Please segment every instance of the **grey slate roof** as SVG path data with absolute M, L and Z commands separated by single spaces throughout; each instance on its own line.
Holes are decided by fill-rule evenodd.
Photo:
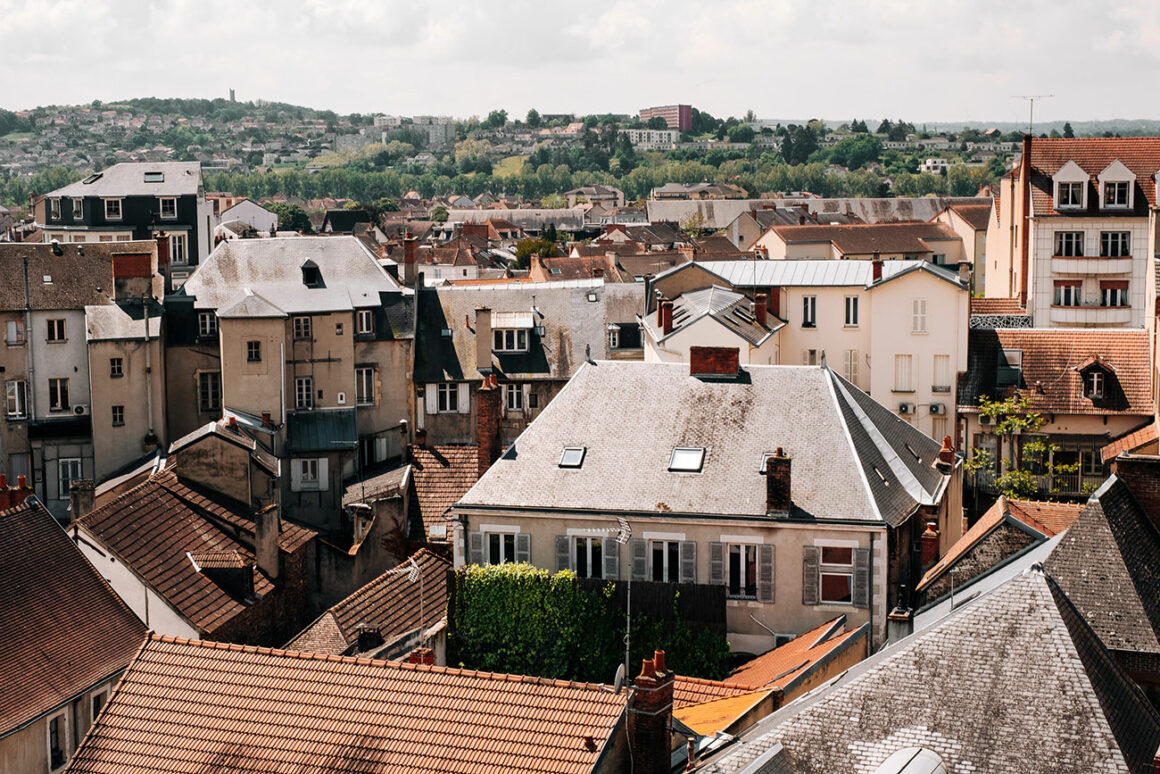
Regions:
M 783 207 L 804 207 L 822 223 L 830 222 L 826 216 L 832 214 L 851 216 L 867 223 L 910 221 L 928 221 L 949 205 L 955 203 L 978 203 L 991 201 L 985 198 L 960 197 L 922 197 L 856 198 L 816 198 L 705 200 L 650 200 L 646 202 L 649 222 L 663 221 L 676 223 L 693 213 L 700 213 L 705 220 L 705 228 L 724 229 L 739 215 L 755 208 L 775 205 Z
M 225 310 L 238 317 L 245 308 L 236 306 L 250 291 L 278 309 L 288 314 L 346 310 L 380 306 L 382 294 L 398 294 L 403 292 L 399 285 L 379 264 L 376 256 L 358 239 L 350 236 L 300 237 L 223 241 L 183 285 L 183 294 L 196 297 L 195 308 Z M 318 266 L 322 281 L 321 287 L 308 287 L 303 282 L 301 266 L 308 258 Z
M 458 504 L 467 508 L 518 507 L 652 514 L 766 518 L 766 482 L 760 471 L 764 455 L 781 446 L 792 459 L 792 518 L 901 523 L 911 515 L 919 503 L 937 503 L 949 478 L 931 467 L 941 444 L 922 434 L 826 368 L 802 366 L 750 366 L 734 381 L 704 380 L 689 376 L 689 365 L 598 361 L 586 364 Z M 705 447 L 702 473 L 672 473 L 667 470 L 673 447 Z M 557 465 L 564 446 L 587 447 L 582 469 L 562 469 Z
M 131 301 L 95 306 L 85 306 L 87 341 L 143 339 L 146 333 L 145 314 L 139 301 Z M 147 308 L 148 314 L 148 335 L 155 339 L 160 336 L 163 312 L 162 305 L 151 301 Z
M 47 198 L 62 197 L 83 197 L 88 196 L 107 197 L 147 195 L 164 196 L 196 195 L 202 183 L 200 162 L 127 162 L 113 165 L 102 171 L 97 179 L 89 183 L 78 181 L 46 194 Z M 145 172 L 162 172 L 163 181 L 155 183 L 145 183 Z
M 0 283 L 0 310 L 23 310 L 25 305 L 23 277 L 23 261 L 28 261 L 29 300 L 32 310 L 80 310 L 86 307 L 110 304 L 114 291 L 112 269 L 113 255 L 147 253 L 156 248 L 153 242 L 109 242 L 102 243 L 60 244 L 61 255 L 53 254 L 51 245 L 43 243 L 0 243 L 0 275 L 7 281 Z
M 799 260 L 713 261 L 698 261 L 698 266 L 719 276 L 732 287 L 788 287 L 792 286 L 813 287 L 827 286 L 838 287 L 868 287 L 886 282 L 914 271 L 924 271 L 957 286 L 962 286 L 957 274 L 927 261 L 915 260 L 887 260 L 882 262 L 882 279 L 875 284 L 872 274 L 872 261 L 857 260 L 804 259 Z M 686 267 L 678 266 L 657 277 L 662 277 Z
M 449 210 L 447 222 L 483 223 L 491 219 L 501 218 L 510 222 L 521 229 L 528 229 L 536 231 L 544 229 L 550 224 L 560 230 L 569 231 L 577 231 L 585 229 L 585 207 L 556 209 L 523 209 L 505 210 L 483 209 L 465 209 L 453 208 Z
M 706 762 L 701 771 L 709 773 L 778 771 L 770 760 L 754 766 L 759 757 L 781 744 L 782 750 L 771 755 L 783 769 L 803 773 L 872 771 L 896 750 L 917 746 L 936 752 L 951 772 L 979 772 L 1085 774 L 1096 772 L 1150 772 L 1152 758 L 1160 741 L 1160 717 L 1144 696 L 1117 667 L 1062 591 L 1038 570 L 1023 573 L 935 625 L 875 654 L 838 678 L 782 708 L 743 734 L 739 742 Z
M 745 295 L 717 286 L 685 293 L 673 301 L 673 330 L 668 336 L 673 335 L 706 316 L 711 317 L 733 333 L 755 346 L 760 345 L 785 324 L 772 315 L 768 320 L 772 325 L 763 326 L 758 324 L 750 312 L 750 301 Z M 648 315 L 643 320 L 643 325 L 656 329 L 655 315 Z M 658 340 L 668 337 L 658 335 Z

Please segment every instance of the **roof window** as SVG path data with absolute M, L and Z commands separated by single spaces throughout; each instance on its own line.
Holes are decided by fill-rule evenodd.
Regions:
M 160 183 L 164 182 L 164 172 L 158 171 L 146 171 L 144 174 L 144 183 Z
M 668 469 L 671 472 L 701 472 L 703 466 L 705 447 L 675 447 L 672 452 Z
M 88 185 L 93 183 L 100 179 L 104 174 L 99 172 L 90 175 L 85 178 L 81 181 L 83 185 Z
M 322 280 L 320 270 L 317 264 L 312 259 L 306 259 L 301 266 L 302 278 L 303 284 L 309 287 L 322 287 Z
M 586 454 L 586 447 L 565 447 L 562 453 L 559 463 L 559 467 L 564 468 L 581 468 Z

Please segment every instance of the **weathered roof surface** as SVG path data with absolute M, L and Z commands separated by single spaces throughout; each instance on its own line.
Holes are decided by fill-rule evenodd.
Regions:
M 545 275 L 552 281 L 599 278 L 607 282 L 634 282 L 633 276 L 624 276 L 617 267 L 611 266 L 604 253 L 598 255 L 573 257 L 567 256 L 539 259 Z
M 721 731 L 725 731 L 751 712 L 755 706 L 774 693 L 774 689 L 770 688 L 716 699 L 698 704 L 674 709 L 673 718 L 700 736 L 711 736 Z
M 959 236 L 947 225 L 936 222 L 917 223 L 871 223 L 836 225 L 776 225 L 771 227 L 772 231 L 787 244 L 829 242 L 842 254 L 868 254 L 877 252 L 887 254 L 920 254 L 931 253 L 935 249 L 928 243 L 938 240 L 960 240 Z
M 49 513 L 41 505 L 28 502 L 0 513 L 0 584 L 5 596 L 0 630 L 0 738 L 85 691 L 124 668 L 145 640 L 146 629 L 89 563 Z
M 478 445 L 437 445 L 426 447 L 412 445 L 408 447 L 413 469 L 413 498 L 411 502 L 411 516 L 422 528 L 423 535 L 430 536 L 431 526 L 446 526 L 445 517 L 448 511 L 478 481 Z
M 941 498 L 946 479 L 932 464 L 941 446 L 824 367 L 784 366 L 750 366 L 735 380 L 703 380 L 689 375 L 689 365 L 598 361 L 585 365 L 459 503 L 467 507 L 499 506 L 705 515 L 766 518 L 766 484 L 760 472 L 764 455 L 781 446 L 793 460 L 792 517 L 880 521 L 896 525 L 910 516 L 919 502 L 934 504 Z M 705 447 L 701 473 L 674 473 L 667 470 L 674 447 Z M 564 469 L 557 465 L 564 447 L 587 447 L 581 469 Z
M 218 553 L 235 551 L 250 565 L 255 561 L 252 545 L 254 526 L 250 510 L 238 503 L 219 497 L 212 498 L 180 481 L 173 470 L 164 470 L 80 519 L 76 524 L 114 554 L 199 630 L 209 634 L 248 608 L 245 603 L 195 568 L 186 553 Z M 316 535 L 312 530 L 283 521 L 279 547 L 289 554 Z M 253 579 L 255 593 L 264 594 L 275 589 L 271 581 L 255 569 Z M 248 536 L 250 542 L 244 542 L 233 536 L 236 530 Z
M 1156 188 L 1152 177 L 1160 170 L 1160 137 L 1129 137 L 1125 138 L 1037 138 L 1033 140 L 1030 154 L 1033 209 L 1036 215 L 1049 214 L 1062 214 L 1086 216 L 1097 214 L 1104 217 L 1110 213 L 1100 209 L 1096 177 L 1108 166 L 1118 160 L 1135 175 L 1134 209 L 1125 214 L 1141 217 L 1148 215 L 1148 207 L 1157 205 Z M 1061 213 L 1054 210 L 1054 189 L 1052 176 L 1072 160 L 1089 175 L 1088 190 L 1088 208 L 1080 211 L 1071 210 Z M 1021 172 L 1018 166 L 1013 173 L 1017 175 Z
M 1019 298 L 992 298 L 972 297 L 969 302 L 970 315 L 1001 315 L 1005 316 L 1016 315 L 1027 315 L 1026 309 L 1020 306 Z
M 146 335 L 147 328 L 149 338 L 156 339 L 160 336 L 163 313 L 163 308 L 159 303 L 151 302 L 146 306 L 148 321 L 146 329 L 146 313 L 139 301 L 124 301 L 98 306 L 85 306 L 87 341 L 97 341 L 143 339 Z
M 1002 398 L 997 380 L 1003 349 L 1014 349 L 1023 352 L 1019 394 L 1030 398 L 1032 411 L 1066 414 L 1154 415 L 1154 407 L 1151 392 L 1149 334 L 1142 330 L 1072 329 L 970 329 L 968 340 L 968 367 L 959 384 L 958 403 L 961 411 L 975 411 L 980 397 Z M 1096 354 L 1116 370 L 1106 378 L 1105 398 L 1093 400 L 1084 396 L 1081 373 L 1077 369 Z
M 794 684 L 811 674 L 829 658 L 851 647 L 860 647 L 863 656 L 867 651 L 869 636 L 869 625 L 846 631 L 845 616 L 839 616 L 742 665 L 726 678 L 725 682 L 737 685 L 766 688 L 777 688 L 788 692 Z
M 562 231 L 579 231 L 585 228 L 585 207 L 556 209 L 512 209 L 503 211 L 504 218 L 519 228 L 536 231 L 544 229 L 551 225 Z M 449 208 L 447 223 L 483 223 L 495 217 L 495 210 L 482 210 Z
M 211 436 L 225 441 L 248 451 L 252 461 L 262 467 L 274 477 L 280 474 L 280 459 L 261 446 L 252 436 L 231 425 L 230 420 L 224 419 L 206 423 L 172 442 L 168 450 L 171 459 L 175 459 L 181 451 Z M 260 418 L 256 424 L 261 428 Z M 234 422 L 238 421 L 235 417 Z
M 1102 461 L 1106 464 L 1123 452 L 1134 452 L 1149 444 L 1156 443 L 1160 435 L 1160 429 L 1158 422 L 1154 421 L 1145 426 L 1122 436 L 1101 448 Z
M 853 287 L 869 287 L 874 285 L 872 261 L 850 260 L 807 259 L 803 260 L 701 261 L 695 264 L 719 276 L 732 287 L 759 288 L 800 286 L 805 287 L 836 286 Z M 923 260 L 883 260 L 882 265 L 882 278 L 879 283 L 889 281 L 904 274 L 915 271 L 923 271 L 956 285 L 963 286 L 957 274 Z M 664 274 L 668 274 L 687 268 L 678 265 Z
M 82 197 L 91 196 L 104 197 L 127 196 L 176 196 L 197 194 L 202 183 L 200 162 L 126 162 L 116 164 L 103 170 L 95 180 L 86 184 L 83 179 L 48 193 L 45 197 Z M 160 172 L 164 178 L 158 182 L 146 182 L 146 173 Z
M 673 305 L 673 329 L 670 336 L 706 317 L 710 317 L 753 346 L 759 346 L 784 324 L 772 315 L 768 317 L 766 325 L 759 325 L 750 309 L 750 299 L 743 294 L 715 285 L 708 288 L 685 293 L 675 299 Z M 654 330 L 654 334 L 658 340 L 668 337 L 657 329 L 655 316 L 645 316 L 643 325 Z
M 151 770 L 182 774 L 227 770 L 239 774 L 279 771 L 344 772 L 498 772 L 590 773 L 620 721 L 627 695 L 612 693 L 601 686 L 364 659 L 327 656 L 153 636 L 137 656 L 102 715 L 71 760 L 69 774 L 118 774 Z M 590 735 L 596 741 L 589 749 L 584 740 Z
M 653 222 L 665 222 L 678 223 L 695 212 L 704 218 L 705 228 L 718 229 L 725 228 L 742 213 L 772 206 L 803 208 L 823 222 L 827 221 L 827 215 L 837 214 L 856 218 L 865 223 L 909 221 L 928 221 L 951 203 L 979 202 L 978 198 L 929 197 L 859 198 L 819 198 L 749 199 L 725 200 L 650 200 L 646 202 L 648 219 Z
M 8 280 L 0 284 L 0 310 L 23 310 L 25 306 L 23 275 L 25 258 L 28 262 L 29 300 L 32 310 L 84 309 L 90 306 L 103 306 L 111 304 L 114 291 L 112 271 L 113 255 L 149 253 L 156 248 L 154 242 L 60 244 L 61 255 L 54 255 L 50 243 L 0 243 L 0 275 Z
M 334 408 L 290 412 L 287 416 L 287 450 L 294 453 L 307 452 L 331 452 L 357 447 L 358 438 L 355 408 Z
M 289 642 L 286 647 L 314 652 L 341 655 L 357 644 L 360 624 L 378 629 L 384 641 L 388 643 L 400 635 L 423 627 L 430 628 L 446 616 L 447 598 L 446 573 L 451 563 L 423 548 L 411 557 L 418 566 L 419 581 L 411 582 L 407 573 L 412 561 L 405 561 L 389 572 L 383 574 L 333 606 L 317 621 Z M 336 650 L 337 641 L 334 637 L 334 632 L 338 633 L 342 643 Z
M 344 507 L 356 503 L 368 503 L 378 499 L 399 496 L 403 494 L 411 473 L 411 465 L 403 465 L 389 471 L 360 480 L 353 481 L 345 486 L 342 502 Z
M 974 229 L 984 231 L 988 230 L 992 206 L 992 202 L 988 200 L 980 203 L 957 203 L 950 205 L 949 209 L 958 215 Z
M 288 314 L 346 310 L 381 306 L 381 294 L 393 295 L 402 293 L 400 286 L 379 263 L 376 255 L 357 238 L 348 236 L 311 237 L 224 240 L 186 282 L 182 289 L 183 294 L 196 297 L 195 307 L 199 309 L 231 309 L 232 316 L 241 316 L 237 304 L 252 294 Z M 304 284 L 302 265 L 307 260 L 313 261 L 321 276 L 321 284 L 312 287 Z
M 758 757 L 780 744 L 780 763 L 801 774 L 875 770 L 888 756 L 904 748 L 918 746 L 940 755 L 948 771 L 1007 772 L 1011 774 L 1039 774 L 1049 760 L 1051 771 L 1063 774 L 1147 771 L 1160 740 L 1160 716 L 1116 665 L 1060 589 L 1037 571 L 1022 574 L 930 627 L 868 658 L 838 679 L 792 703 L 755 725 L 737 743 L 706 762 L 703 772 L 744 772 Z
M 1123 480 L 1113 475 L 1094 495 L 1045 564 L 1046 569 L 1064 590 L 1106 647 L 1113 650 L 1160 654 L 1160 535 Z

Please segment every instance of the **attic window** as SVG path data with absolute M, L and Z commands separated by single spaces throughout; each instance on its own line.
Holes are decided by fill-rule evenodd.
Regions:
M 95 173 L 88 176 L 82 180 L 82 184 L 87 185 L 91 184 L 95 182 L 103 176 L 103 173 Z
M 1105 393 L 1105 375 L 1102 371 L 1093 369 L 1084 375 L 1084 394 L 1086 398 L 1095 400 L 1102 399 Z
M 52 284 L 53 280 L 52 275 L 44 274 L 42 280 L 44 284 Z
M 160 183 L 164 182 L 164 172 L 158 171 L 148 171 L 144 173 L 144 183 Z
M 301 266 L 302 278 L 303 284 L 309 287 L 319 287 L 321 284 L 321 275 L 319 267 L 311 259 L 307 259 Z
M 907 450 L 914 457 L 916 461 L 922 461 L 919 455 L 909 443 L 904 443 L 904 445 Z
M 558 275 L 562 274 L 562 270 L 559 268 L 554 267 L 549 269 L 549 274 L 554 275 Z
M 586 454 L 586 447 L 565 447 L 561 456 L 559 463 L 559 467 L 564 468 L 581 468 Z
M 588 293 L 587 296 L 587 301 L 590 302 L 595 302 L 599 299 L 595 293 Z
M 703 466 L 705 447 L 675 447 L 672 452 L 668 470 L 672 472 L 701 472 Z
M 998 353 L 997 360 L 996 383 L 998 387 L 1019 386 L 1021 381 L 1022 349 L 1008 349 L 1004 348 Z

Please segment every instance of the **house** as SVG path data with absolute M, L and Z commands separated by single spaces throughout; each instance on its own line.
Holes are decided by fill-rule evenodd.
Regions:
M 408 538 L 412 541 L 446 548 L 449 544 L 449 526 L 447 518 L 451 508 L 478 480 L 480 473 L 478 445 L 427 445 L 425 430 L 416 431 L 416 442 L 408 447 L 411 470 L 409 496 L 409 511 Z
M 953 269 L 966 260 L 961 237 L 946 224 L 936 223 L 871 223 L 836 225 L 772 225 L 752 246 L 762 250 L 770 260 L 795 259 L 824 259 L 841 260 L 882 258 L 887 259 L 925 260 L 940 266 L 949 266 Z
M 622 271 L 614 253 L 591 256 L 572 256 L 547 258 L 534 254 L 530 257 L 529 278 L 535 282 L 544 282 L 587 279 L 602 279 L 606 282 L 635 282 L 635 277 Z
M 806 206 L 779 206 L 767 204 L 741 213 L 722 230 L 725 237 L 739 250 L 751 250 L 754 243 L 764 232 L 774 225 L 802 225 L 822 222 L 817 213 L 811 213 Z M 856 216 L 839 213 L 830 213 L 825 215 L 825 223 L 832 225 L 861 222 Z
M 220 213 L 219 219 L 221 222 L 240 221 L 248 224 L 251 228 L 264 235 L 276 231 L 278 222 L 278 215 L 260 204 L 249 199 L 243 199 Z
M 1142 328 L 1150 326 L 1156 304 L 1153 265 L 1157 174 L 1160 170 L 1160 137 L 1051 139 L 1025 137 L 1020 165 L 1001 179 L 995 215 L 989 228 L 986 296 L 1019 298 L 1039 328 Z
M 972 291 L 981 295 L 986 287 L 986 238 L 992 217 L 993 204 L 990 200 L 973 203 L 956 202 L 943 209 L 933 220 L 949 226 L 960 238 L 963 246 L 964 260 L 970 264 L 972 269 Z
M 971 483 L 983 492 L 997 493 L 995 479 L 1007 468 L 1003 460 L 1022 459 L 1026 444 L 1038 438 L 1056 447 L 1047 458 L 1055 466 L 1076 466 L 1076 470 L 1033 471 L 1040 496 L 1085 498 L 1108 476 L 1101 449 L 1114 439 L 1154 422 L 1150 337 L 1146 330 L 1048 329 L 973 329 L 969 331 L 968 363 L 958 388 L 958 410 L 964 443 L 971 448 L 985 450 L 993 462 L 989 469 L 980 470 Z M 995 417 L 980 412 L 983 398 L 1000 401 L 1009 397 L 1027 398 L 1029 411 L 1038 414 L 1046 420 L 1033 434 L 999 436 Z
M 649 198 L 657 201 L 672 200 L 709 200 L 732 199 L 745 199 L 747 194 L 744 189 L 738 186 L 730 184 L 713 184 L 705 182 L 697 183 L 679 183 L 671 182 L 652 189 Z
M 604 686 L 386 661 L 250 647 L 153 635 L 133 660 L 106 714 L 73 756 L 67 774 L 94 774 L 116 767 L 162 770 L 176 774 L 255 767 L 262 770 L 332 768 L 367 772 L 467 770 L 471 768 L 548 774 L 621 772 L 629 764 L 624 721 L 628 696 Z M 662 729 L 637 729 L 632 745 L 637 772 L 661 771 L 641 765 L 647 751 L 669 743 L 667 722 Z
M 625 196 L 622 190 L 613 186 L 598 184 L 589 186 L 583 186 L 564 193 L 569 208 L 575 207 L 581 201 L 603 204 L 612 207 L 623 207 L 625 203 Z
M 704 345 L 739 348 L 741 364 L 773 365 L 780 362 L 777 333 L 785 326 L 784 322 L 768 314 L 766 297 L 762 294 L 752 306 L 747 296 L 719 285 L 712 285 L 706 288 L 685 292 L 672 301 L 664 300 L 657 305 L 656 315 L 642 316 L 639 321 L 645 347 L 644 358 L 645 362 L 688 362 L 691 347 Z
M 353 234 L 358 224 L 368 224 L 372 222 L 370 214 L 366 210 L 358 209 L 343 209 L 328 209 L 323 218 L 319 233 L 330 234 Z
M 116 164 L 45 195 L 46 213 L 42 223 L 46 241 L 73 242 L 122 242 L 136 240 L 156 241 L 165 236 L 168 250 L 159 257 L 160 269 L 168 280 L 179 283 L 208 256 L 211 250 L 213 210 L 205 195 L 200 166 L 198 162 L 134 162 Z
M 912 588 L 922 571 L 912 548 L 924 541 L 939 553 L 960 537 L 959 466 L 952 449 L 925 436 L 826 367 L 740 366 L 738 350 L 695 348 L 690 364 L 588 362 L 455 506 L 455 565 L 525 561 L 549 569 L 572 569 L 582 576 L 726 585 L 728 639 L 735 652 L 764 653 L 776 644 L 774 634 L 799 634 L 845 612 L 854 627 L 870 622 L 875 642 L 883 638 L 886 611 L 901 583 Z M 616 527 L 613 515 L 627 521 L 633 533 L 626 550 L 597 531 Z
M 0 648 L 4 650 L 0 678 L 4 698 L 0 702 L 0 772 L 7 774 L 47 774 L 60 771 L 102 709 L 123 672 L 146 638 L 146 629 L 82 555 L 42 505 L 31 499 L 12 505 L 12 490 L 0 490 L 0 550 L 5 558 L 0 564 L 0 580 L 7 596 L 0 619 Z

